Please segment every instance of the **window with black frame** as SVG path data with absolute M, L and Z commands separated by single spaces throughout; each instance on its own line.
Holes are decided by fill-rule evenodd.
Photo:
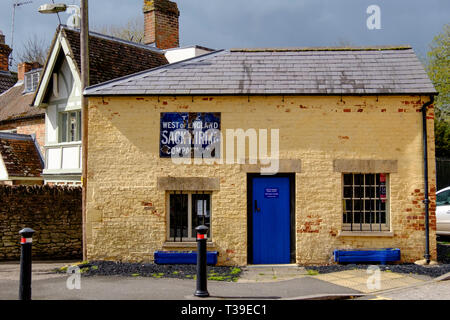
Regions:
M 169 241 L 179 242 L 188 241 L 195 241 L 196 237 L 196 233 L 195 228 L 200 225 L 204 224 L 209 228 L 208 237 L 209 239 L 211 232 L 211 194 L 202 192 L 178 192 L 174 191 L 169 194 L 168 204 L 169 212 Z
M 389 208 L 388 204 L 389 200 L 387 189 L 388 175 L 383 173 L 373 174 L 349 173 L 343 175 L 343 231 L 389 231 Z

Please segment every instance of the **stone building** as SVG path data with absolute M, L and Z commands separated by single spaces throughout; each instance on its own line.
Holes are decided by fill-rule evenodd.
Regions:
M 195 250 L 195 227 L 200 224 L 209 225 L 208 250 L 218 251 L 219 265 L 235 265 L 279 263 L 315 264 L 331 262 L 334 249 L 357 248 L 400 248 L 402 262 L 411 262 L 422 258 L 425 251 L 425 226 L 424 131 L 427 144 L 431 257 L 436 259 L 435 182 L 433 111 L 432 99 L 436 92 L 423 67 L 410 47 L 304 48 L 223 50 L 89 87 L 85 92 L 89 99 L 86 237 L 88 259 L 100 259 L 130 261 L 152 261 L 157 250 Z M 428 128 L 423 127 L 423 117 Z

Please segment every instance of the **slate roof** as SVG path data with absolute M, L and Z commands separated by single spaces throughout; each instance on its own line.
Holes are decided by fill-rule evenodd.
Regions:
M 90 75 L 90 84 L 96 84 L 144 70 L 167 64 L 169 63 L 161 50 L 151 47 L 111 37 L 90 31 L 89 41 Z M 81 61 L 80 54 L 80 31 L 63 27 L 61 31 L 69 41 L 70 47 L 77 64 L 78 70 L 80 70 Z
M 6 168 L 9 177 L 40 177 L 42 173 L 44 165 L 36 144 L 32 137 L 29 135 L 14 134 L 6 133 L 0 133 L 0 153 Z
M 45 109 L 32 107 L 30 105 L 33 99 L 34 92 L 24 94 L 24 82 L 20 82 L 2 94 L 0 96 L 0 123 L 7 121 L 13 121 L 17 119 L 32 118 L 44 118 L 45 114 Z
M 377 47 L 365 48 L 358 48 L 292 48 L 270 49 L 235 49 L 218 51 L 188 60 L 183 61 L 89 87 L 84 92 L 88 95 L 242 95 L 340 95 L 409 94 L 437 94 L 423 67 L 411 47 Z
M 0 71 L 0 94 L 1 94 L 13 86 L 17 81 L 17 75 L 8 71 Z

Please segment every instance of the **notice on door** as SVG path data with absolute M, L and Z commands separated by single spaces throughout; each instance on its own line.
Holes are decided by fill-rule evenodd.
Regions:
M 279 198 L 279 189 L 277 188 L 265 188 L 264 191 L 264 197 L 267 198 L 271 199 L 275 198 Z

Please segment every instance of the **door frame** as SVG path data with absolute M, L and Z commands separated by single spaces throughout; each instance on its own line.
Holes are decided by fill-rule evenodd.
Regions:
M 295 215 L 295 200 L 296 190 L 295 181 L 296 173 L 280 173 L 273 175 L 262 175 L 258 173 L 247 173 L 247 264 L 253 264 L 253 205 L 253 179 L 259 177 L 269 178 L 272 177 L 285 177 L 289 178 L 290 190 L 290 259 L 291 263 L 296 263 L 296 248 Z

